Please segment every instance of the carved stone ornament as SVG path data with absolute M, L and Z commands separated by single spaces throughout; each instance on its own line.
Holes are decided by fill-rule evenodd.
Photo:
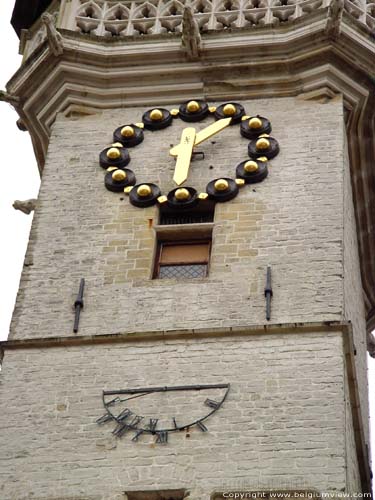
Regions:
M 55 26 L 54 16 L 48 13 L 44 13 L 41 17 L 42 21 L 46 27 L 47 37 L 50 49 L 55 56 L 61 55 L 63 52 L 63 39 L 61 34 L 57 30 Z
M 12 206 L 13 206 L 14 209 L 19 210 L 28 215 L 29 214 L 36 209 L 37 199 L 29 199 L 23 201 L 19 200 L 15 200 Z
M 186 6 L 183 13 L 182 36 L 182 46 L 189 60 L 195 60 L 199 58 L 199 53 L 201 42 L 201 38 L 199 30 L 199 26 L 197 21 L 190 6 Z

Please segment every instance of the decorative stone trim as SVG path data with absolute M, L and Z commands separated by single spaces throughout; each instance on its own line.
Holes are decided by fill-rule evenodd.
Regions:
M 331 11 L 344 10 L 351 16 L 365 25 L 371 30 L 375 30 L 375 3 L 371 0 L 298 0 L 194 0 L 189 4 L 183 0 L 135 0 L 131 1 L 81 0 L 73 0 L 65 11 L 65 18 L 60 27 L 92 35 L 108 37 L 153 35 L 164 33 L 178 33 L 183 31 L 183 16 L 184 8 L 189 5 L 199 28 L 202 33 L 212 30 L 225 30 L 233 28 L 245 28 L 269 25 L 280 25 L 308 15 L 317 10 L 332 4 Z

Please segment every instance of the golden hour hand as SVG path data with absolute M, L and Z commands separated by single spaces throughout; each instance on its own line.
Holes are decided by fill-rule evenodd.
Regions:
M 192 127 L 187 127 L 182 132 L 180 144 L 178 145 L 177 158 L 173 180 L 178 185 L 180 185 L 187 180 L 190 163 L 194 145 L 196 138 L 196 130 Z
M 228 126 L 231 122 L 232 118 L 230 117 L 228 118 L 220 119 L 204 129 L 198 132 L 195 137 L 194 146 L 196 146 L 208 139 Z M 181 143 L 174 147 L 170 149 L 170 155 L 179 157 L 180 153 L 180 149 L 182 145 L 182 141 Z

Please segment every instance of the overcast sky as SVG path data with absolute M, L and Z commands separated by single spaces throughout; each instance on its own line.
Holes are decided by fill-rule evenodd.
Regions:
M 0 218 L 2 242 L 0 248 L 0 340 L 7 339 L 10 320 L 18 287 L 32 219 L 32 215 L 26 215 L 12 208 L 13 201 L 17 199 L 22 200 L 37 197 L 40 181 L 37 167 L 28 133 L 19 131 L 16 125 L 18 116 L 11 106 L 0 102 L 0 135 L 1 157 L 0 208 Z M 0 45 L 1 49 L 0 68 L 0 89 L 5 89 L 6 83 L 18 68 L 21 63 L 21 58 L 18 54 L 18 39 L 10 25 L 10 21 L 14 0 L 0 0 Z M 369 357 L 370 375 L 370 394 L 375 393 L 375 360 Z M 375 422 L 375 399 L 371 397 L 372 419 Z M 373 457 L 375 448 L 375 430 L 372 441 Z

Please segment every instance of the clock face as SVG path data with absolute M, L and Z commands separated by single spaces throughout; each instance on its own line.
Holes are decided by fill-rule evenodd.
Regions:
M 112 434 L 118 438 L 128 434 L 135 443 L 143 436 L 153 436 L 156 444 L 167 444 L 170 432 L 189 431 L 194 428 L 202 432 L 207 432 L 206 420 L 220 409 L 226 398 L 230 387 L 228 383 L 220 384 L 151 387 L 129 389 L 119 389 L 103 391 L 103 403 L 106 413 L 96 421 L 100 425 L 115 423 Z
M 106 170 L 104 182 L 108 190 L 127 194 L 132 205 L 142 208 L 158 204 L 177 210 L 189 209 L 208 200 L 216 202 L 226 202 L 236 197 L 240 187 L 261 182 L 267 177 L 269 161 L 279 153 L 279 146 L 277 140 L 269 135 L 273 129 L 267 117 L 247 115 L 243 106 L 239 103 L 230 102 L 214 107 L 201 100 L 184 102 L 178 109 L 153 108 L 144 112 L 141 121 L 122 125 L 116 128 L 113 134 L 113 143 L 101 152 L 99 158 L 100 166 Z M 211 178 L 203 187 L 194 185 L 194 172 L 197 168 L 202 172 L 209 162 L 206 157 L 207 145 L 215 145 L 215 152 L 220 155 L 221 149 L 220 140 L 230 128 L 237 128 L 235 150 L 242 160 L 233 160 L 234 164 L 226 168 L 224 175 Z M 133 162 L 133 152 L 138 151 L 154 132 L 158 137 L 157 146 L 163 149 L 165 158 L 155 165 L 153 153 L 144 156 L 141 160 L 143 169 L 137 168 L 140 163 L 139 155 Z M 154 172 L 164 166 L 174 165 L 168 182 L 153 181 Z M 175 136 L 171 131 L 177 122 L 181 123 Z M 208 168 L 214 170 L 214 166 L 209 164 Z M 153 150 L 156 143 L 153 139 Z

